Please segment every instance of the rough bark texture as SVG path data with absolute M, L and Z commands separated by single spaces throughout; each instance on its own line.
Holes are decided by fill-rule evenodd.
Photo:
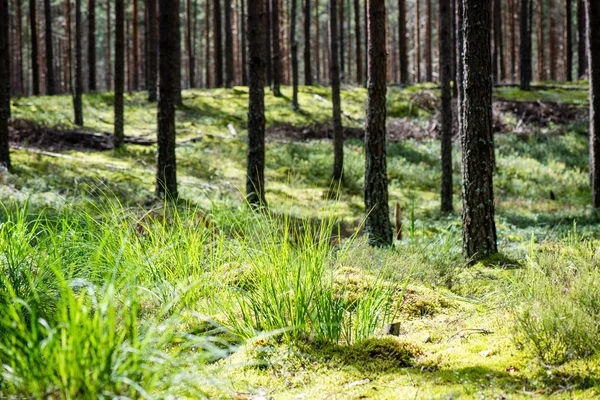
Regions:
M 543 6 L 544 0 L 538 0 L 537 3 L 537 59 L 538 79 L 542 81 L 546 80 L 546 72 L 544 32 L 543 27 L 544 21 Z
M 124 120 L 123 97 L 125 81 L 125 51 L 124 28 L 124 0 L 115 0 L 115 49 L 114 72 L 114 121 L 113 144 L 116 149 L 122 144 L 124 136 Z
M 364 80 L 363 75 L 363 60 L 361 43 L 360 14 L 360 9 L 359 0 L 354 0 L 354 13 L 355 35 L 355 39 L 356 43 L 355 47 L 356 49 L 355 53 L 356 63 L 356 80 L 359 85 L 363 84 Z
M 432 82 L 432 36 L 432 9 L 431 0 L 426 0 L 427 10 L 426 16 L 425 35 L 425 52 L 426 82 Z
M 586 39 L 586 21 L 584 0 L 577 0 L 577 19 L 578 41 L 578 70 L 577 77 L 578 79 L 585 75 L 587 67 Z
M 264 0 L 248 0 L 248 15 L 247 34 L 249 63 L 248 68 L 249 92 L 248 126 L 247 172 L 246 187 L 247 200 L 252 207 L 258 208 L 266 205 L 264 172 L 265 164 L 265 116 L 264 93 L 265 79 L 264 46 L 262 29 L 268 16 L 265 12 Z
M 0 0 L 0 165 L 7 169 L 11 168 L 9 146 L 8 120 L 10 116 L 10 61 L 9 30 L 9 0 Z
M 462 101 L 462 129 L 461 142 L 462 146 L 463 198 L 463 247 L 465 255 L 470 262 L 478 260 L 497 253 L 494 201 L 493 190 L 494 150 L 492 126 L 492 95 L 491 62 L 489 54 L 490 32 L 490 0 L 464 0 L 463 7 L 464 79 L 464 97 Z
M 74 105 L 74 116 L 75 124 L 80 126 L 84 125 L 82 105 L 83 81 L 82 62 L 83 62 L 82 51 L 82 25 L 81 4 L 81 0 L 75 0 L 75 36 L 76 34 L 75 43 L 75 76 L 74 95 L 73 99 Z
M 519 68 L 520 72 L 520 89 L 529 91 L 531 89 L 532 69 L 532 57 L 531 34 L 529 22 L 529 15 L 530 7 L 529 2 L 533 0 L 521 0 L 520 27 L 520 66 Z
M 231 0 L 224 0 L 225 16 L 225 87 L 229 88 L 233 86 L 234 76 L 234 62 L 233 55 L 234 57 L 233 44 L 233 35 L 232 31 L 233 27 L 232 22 L 232 7 Z
M 223 77 L 223 59 L 222 36 L 221 9 L 220 0 L 213 0 L 213 53 L 214 81 L 214 87 L 223 87 L 224 82 Z
M 50 0 L 44 0 L 45 26 L 45 41 L 46 59 L 45 57 L 46 65 L 46 87 L 48 95 L 56 95 L 56 84 L 54 68 L 53 43 L 52 13 Z
M 88 51 L 87 55 L 88 67 L 88 91 L 97 91 L 96 76 L 96 24 L 95 9 L 96 5 L 95 0 L 89 0 L 88 5 Z
M 32 81 L 32 91 L 34 96 L 38 96 L 40 94 L 39 75 L 38 50 L 37 16 L 37 0 L 29 0 L 29 15 L 31 43 L 31 59 Z
M 156 0 L 148 0 L 148 19 L 149 17 L 148 25 L 149 29 L 148 52 L 147 56 L 148 58 L 148 100 L 151 102 L 157 101 L 157 83 L 158 45 L 157 19 L 156 8 Z
M 297 0 L 291 0 L 291 11 L 290 30 L 291 56 L 292 78 L 292 85 L 293 89 L 292 104 L 295 110 L 299 110 L 298 95 L 298 86 L 299 82 L 298 71 L 298 45 L 295 36 L 296 32 L 297 6 Z
M 441 180 L 441 208 L 442 212 L 451 212 L 453 208 L 452 190 L 453 186 L 452 177 L 452 128 L 453 124 L 452 103 L 451 83 L 452 79 L 452 38 L 451 29 L 452 25 L 451 0 L 439 0 L 439 49 L 440 71 L 441 97 L 441 105 L 440 122 L 442 179 Z
M 365 209 L 367 214 L 365 225 L 369 243 L 376 246 L 392 245 L 393 236 L 389 213 L 388 196 L 388 186 L 386 152 L 386 91 L 387 59 L 385 31 L 383 27 L 387 18 L 384 0 L 368 0 L 368 90 L 367 115 L 365 141 L 366 164 L 365 177 Z
M 312 14 L 311 4 L 310 0 L 304 0 L 303 9 L 303 18 L 304 46 L 303 52 L 304 64 L 304 83 L 309 86 L 313 84 L 313 76 L 311 58 L 311 12 Z M 314 22 L 318 25 L 318 20 Z
M 495 83 L 504 76 L 503 65 L 503 44 L 502 21 L 502 5 L 501 0 L 493 0 L 493 27 L 494 35 L 493 58 L 493 77 Z
M 408 43 L 406 32 L 406 0 L 398 0 L 398 12 L 399 50 L 399 55 L 400 75 L 399 80 L 401 84 L 407 84 L 409 79 L 408 76 Z
M 462 102 L 464 98 L 464 84 L 463 80 L 464 76 L 464 61 L 463 57 L 464 51 L 464 45 L 463 14 L 463 0 L 457 0 L 455 12 L 457 42 L 456 67 L 456 74 L 455 81 L 457 89 L 457 95 L 458 105 L 457 109 L 458 115 L 457 114 L 459 136 L 463 136 L 462 127 Z
M 596 0 L 585 0 L 586 4 L 587 28 L 587 45 L 589 75 L 590 107 L 590 169 L 592 192 L 592 204 L 594 208 L 600 209 L 600 3 Z
M 241 64 L 242 74 L 242 85 L 244 86 L 248 85 L 247 62 L 247 52 L 246 54 L 247 49 L 246 38 L 247 38 L 246 31 L 246 18 L 245 5 L 245 0 L 241 0 L 241 33 L 242 31 L 241 38 L 241 60 L 242 66 Z
M 337 15 L 338 9 L 337 0 L 329 0 L 329 55 L 330 77 L 332 94 L 333 112 L 334 151 L 333 179 L 338 181 L 342 178 L 343 172 L 343 147 L 344 141 L 341 117 L 340 78 L 339 56 L 338 49 L 339 44 L 338 37 Z M 379 27 L 382 28 L 384 24 Z
M 271 0 L 271 19 L 272 57 L 272 89 L 274 96 L 281 96 L 281 92 L 280 89 L 282 73 L 281 60 L 281 52 L 279 36 L 279 0 Z
M 566 81 L 572 81 L 573 79 L 572 71 L 573 67 L 573 60 L 572 56 L 573 52 L 572 43 L 572 5 L 571 0 L 565 0 L 565 77 Z
M 177 82 L 179 64 L 176 59 L 176 50 L 178 45 L 180 25 L 179 20 L 179 0 L 159 0 L 159 87 L 158 112 L 158 140 L 156 190 L 157 197 L 169 200 L 177 199 L 177 185 L 175 147 L 176 141 L 175 118 L 175 110 L 178 88 Z

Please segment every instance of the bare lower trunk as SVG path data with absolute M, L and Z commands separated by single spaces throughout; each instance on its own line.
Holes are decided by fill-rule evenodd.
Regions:
M 304 43 L 304 51 L 303 55 L 304 61 L 304 84 L 308 86 L 313 85 L 313 76 L 311 60 L 311 42 L 310 38 L 311 30 L 311 12 L 312 14 L 311 4 L 310 0 L 304 0 L 303 11 L 304 20 L 303 21 Z M 318 19 L 314 22 L 318 27 Z
M 532 69 L 532 57 L 531 34 L 529 23 L 529 16 L 530 6 L 529 2 L 533 0 L 521 0 L 520 27 L 520 37 L 521 41 L 520 48 L 520 89 L 527 91 L 531 89 Z
M 281 52 L 279 36 L 279 0 L 271 0 L 271 20 L 272 58 L 272 89 L 274 96 L 281 96 L 280 88 L 282 75 L 281 56 Z
M 355 44 L 356 74 L 356 80 L 359 85 L 363 84 L 364 80 L 363 75 L 363 60 L 361 43 L 360 14 L 360 9 L 359 0 L 354 0 L 354 10 L 355 38 L 356 46 Z
M 97 91 L 96 76 L 96 29 L 95 6 L 96 8 L 95 0 L 88 0 L 88 52 L 87 56 L 88 60 L 88 91 Z M 138 0 L 133 0 L 136 2 Z
M 572 46 L 572 7 L 571 0 L 565 0 L 565 52 L 565 77 L 566 81 L 572 81 L 573 79 L 572 71 L 573 67 L 572 55 L 573 51 Z
M 452 159 L 452 129 L 453 123 L 451 83 L 452 79 L 452 70 L 451 66 L 452 62 L 452 38 L 451 29 L 452 25 L 451 0 L 439 0 L 439 47 L 441 96 L 441 111 L 440 115 L 441 121 L 441 129 L 440 133 L 441 139 L 441 164 L 442 168 L 441 191 L 441 212 L 452 212 L 453 208 L 453 202 Z
M 224 0 L 225 16 L 225 87 L 229 88 L 233 86 L 234 76 L 233 32 L 232 31 L 232 7 L 231 0 Z
M 298 95 L 298 45 L 295 38 L 297 5 L 296 0 L 291 0 L 291 10 L 290 31 L 291 53 L 292 81 L 293 91 L 292 102 L 294 109 L 299 110 Z
M 46 87 L 48 95 L 56 95 L 56 84 L 54 67 L 53 36 L 51 4 L 50 0 L 44 0 L 45 26 L 45 32 L 46 76 Z
M 8 121 L 10 117 L 10 60 L 9 27 L 9 0 L 0 0 L 0 165 L 7 169 L 11 167 L 9 144 L 9 140 Z
M 405 0 L 398 0 L 398 15 L 399 49 L 399 53 L 400 75 L 399 80 L 401 84 L 408 84 L 408 51 L 406 29 L 406 4 Z
M 156 0 L 148 0 L 148 17 L 149 19 L 148 24 L 149 28 L 148 55 L 148 99 L 151 103 L 157 100 L 157 88 L 158 56 L 158 40 L 157 23 L 156 4 Z
M 82 105 L 83 81 L 82 64 L 82 33 L 83 35 L 82 27 L 81 4 L 81 0 L 75 0 L 75 55 L 75 77 L 74 100 L 74 114 L 75 124 L 80 126 L 84 125 Z
M 124 35 L 125 31 L 124 22 L 125 17 L 124 4 L 124 0 L 115 0 L 115 49 L 114 72 L 114 121 L 113 144 L 115 148 L 120 147 L 123 142 L 124 134 L 124 112 L 123 97 L 125 86 L 125 39 Z
M 37 16 L 37 0 L 29 0 L 29 13 L 31 48 L 31 60 L 32 82 L 32 92 L 34 96 L 38 96 L 40 93 L 39 77 L 38 48 Z
M 221 9 L 221 0 L 213 0 L 213 47 L 214 87 L 223 87 L 224 82 L 223 77 L 223 59 L 222 36 Z
M 337 181 L 341 180 L 343 173 L 343 150 L 344 140 L 342 123 L 341 118 L 340 78 L 339 57 L 338 49 L 339 43 L 337 35 L 339 33 L 337 24 L 338 10 L 337 0 L 329 0 L 329 45 L 330 51 L 329 57 L 333 110 L 334 154 L 333 179 Z
M 585 75 L 587 67 L 586 40 L 586 24 L 585 7 L 584 0 L 577 0 L 577 20 L 578 42 L 578 74 L 577 78 L 579 79 Z
M 592 202 L 593 208 L 600 209 L 600 2 L 593 0 L 585 0 L 586 4 L 587 28 L 587 50 L 588 56 L 590 103 L 590 170 L 591 182 Z

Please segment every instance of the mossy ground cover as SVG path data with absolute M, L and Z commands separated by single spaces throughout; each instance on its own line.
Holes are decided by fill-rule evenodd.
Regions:
M 155 148 L 131 145 L 116 151 L 64 151 L 57 158 L 26 150 L 13 151 L 14 171 L 1 177 L 0 199 L 6 207 L 4 219 L 21 211 L 25 220 L 68 221 L 83 209 L 93 220 L 61 225 L 57 232 L 77 231 L 77 250 L 50 243 L 39 253 L 32 238 L 24 260 L 63 266 L 63 259 L 52 253 L 59 247 L 69 256 L 63 267 L 78 277 L 84 267 L 114 265 L 131 272 L 146 294 L 139 299 L 138 314 L 151 321 L 164 321 L 168 314 L 160 304 L 173 304 L 182 317 L 173 325 L 189 337 L 169 337 L 169 344 L 160 348 L 167 355 L 193 354 L 195 350 L 179 345 L 200 332 L 215 332 L 195 320 L 198 312 L 225 327 L 228 333 L 216 332 L 215 350 L 239 346 L 237 351 L 185 366 L 186 378 L 150 385 L 158 397 L 175 392 L 197 377 L 203 389 L 197 392 L 181 391 L 183 397 L 261 398 L 525 398 L 552 395 L 559 398 L 593 398 L 598 396 L 599 365 L 593 342 L 582 334 L 577 346 L 587 351 L 583 360 L 557 348 L 565 359 L 553 366 L 519 332 L 519 316 L 532 315 L 532 321 L 551 320 L 535 305 L 542 299 L 568 297 L 568 304 L 587 304 L 584 321 L 591 325 L 597 298 L 587 289 L 588 279 L 567 278 L 555 271 L 565 267 L 593 280 L 593 273 L 583 265 L 594 265 L 599 217 L 590 207 L 586 121 L 548 127 L 532 125 L 515 134 L 519 121 L 506 114 L 507 130 L 496 135 L 497 167 L 495 177 L 497 224 L 502 256 L 466 270 L 460 251 L 460 160 L 456 140 L 454 147 L 455 214 L 439 214 L 439 143 L 436 139 L 408 140 L 388 144 L 390 202 L 401 204 L 404 240 L 391 249 L 370 249 L 362 238 L 345 239 L 349 247 L 341 252 L 335 243 L 321 250 L 311 247 L 321 221 L 331 221 L 330 229 L 341 222 L 346 238 L 360 227 L 364 211 L 362 196 L 364 162 L 363 143 L 349 139 L 345 146 L 345 179 L 339 188 L 331 184 L 332 146 L 328 140 L 296 141 L 267 138 L 267 199 L 275 221 L 285 215 L 311 224 L 285 233 L 265 229 L 245 209 L 243 201 L 247 92 L 245 88 L 226 90 L 185 90 L 177 116 L 178 140 L 203 135 L 202 140 L 177 147 L 179 181 L 183 200 L 187 223 L 180 229 L 176 217 L 159 219 L 161 206 L 153 199 Z M 269 264 L 281 274 L 277 293 L 306 293 L 295 287 L 287 291 L 288 278 L 316 257 L 319 281 L 303 283 L 331 294 L 318 304 L 360 316 L 361 299 L 379 299 L 390 290 L 395 317 L 400 323 L 400 338 L 381 338 L 383 326 L 377 325 L 374 338 L 353 343 L 352 332 L 343 332 L 340 344 L 323 341 L 318 335 L 333 335 L 310 325 L 324 316 L 306 311 L 307 322 L 297 321 L 304 330 L 286 341 L 286 333 L 265 332 L 265 336 L 240 341 L 263 323 L 252 317 L 235 320 L 244 301 L 255 300 L 269 307 L 268 293 L 255 290 Z M 300 113 L 290 106 L 291 89 L 284 86 L 282 99 L 266 93 L 267 125 L 286 124 L 301 127 L 327 123 L 330 119 L 329 90 L 324 87 L 300 87 Z M 434 86 L 390 87 L 388 95 L 388 119 L 406 118 L 425 127 L 435 117 L 437 92 Z M 12 115 L 44 125 L 71 127 L 71 99 L 61 96 L 14 99 Z M 147 103 L 143 92 L 126 97 L 126 135 L 154 137 L 157 105 Z M 588 91 L 580 90 L 554 88 L 525 93 L 513 88 L 497 88 L 494 95 L 505 100 L 535 100 L 584 104 Z M 111 131 L 112 94 L 84 95 L 85 127 L 93 132 Z M 342 92 L 345 125 L 359 128 L 364 121 L 365 89 L 347 87 Z M 546 284 L 529 293 L 518 283 L 532 279 Z M 550 292 L 555 282 L 567 282 L 572 291 Z M 107 277 L 99 269 L 90 280 L 99 284 Z M 570 315 L 556 305 L 555 316 Z M 341 321 L 354 329 L 357 325 L 343 316 Z M 564 343 L 564 338 L 548 338 L 548 343 Z M 123 294 L 116 297 L 123 305 L 130 301 Z M 98 223 L 88 238 L 82 232 Z M 158 214 L 145 217 L 147 209 L 159 210 Z

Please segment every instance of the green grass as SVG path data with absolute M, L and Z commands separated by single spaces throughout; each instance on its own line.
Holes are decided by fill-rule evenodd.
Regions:
M 500 256 L 466 269 L 461 255 L 460 192 L 460 159 L 456 145 L 453 150 L 455 213 L 446 216 L 439 213 L 439 142 L 433 139 L 407 140 L 387 145 L 391 203 L 401 204 L 405 238 L 390 249 L 371 249 L 362 236 L 353 236 L 365 217 L 362 194 L 364 162 L 362 141 L 348 140 L 345 146 L 345 178 L 336 197 L 331 182 L 332 144 L 328 141 L 267 140 L 267 196 L 270 214 L 253 214 L 244 204 L 246 89 L 184 91 L 184 107 L 178 110 L 178 136 L 183 138 L 206 134 L 200 142 L 176 148 L 182 200 L 176 207 L 166 207 L 153 198 L 155 148 L 129 145 L 116 152 L 65 151 L 59 159 L 24 150 L 13 151 L 14 171 L 0 178 L 0 317 L 0 397 L 57 398 L 129 397 L 134 398 L 226 398 L 259 395 L 280 398 L 528 398 L 535 395 L 587 399 L 599 396 L 596 256 L 600 232 L 597 213 L 590 208 L 587 129 L 585 122 L 553 127 L 527 127 L 527 134 L 497 133 L 495 186 Z M 268 124 L 317 125 L 330 121 L 330 106 L 314 97 L 330 98 L 326 87 L 300 87 L 301 114 L 290 108 L 290 88 L 283 87 L 284 98 L 266 97 Z M 389 88 L 388 118 L 407 118 L 424 125 L 434 117 L 438 91 L 433 85 Z M 68 97 L 15 98 L 13 116 L 71 128 Z M 127 135 L 154 136 L 156 108 L 140 93 L 126 98 Z M 84 96 L 86 123 L 91 131 L 111 130 L 112 94 L 93 94 Z M 498 88 L 495 95 L 502 98 L 584 103 L 588 91 L 550 89 L 525 94 L 509 88 Z M 345 88 L 342 92 L 343 109 L 352 115 L 351 127 L 364 123 L 365 88 Z M 382 336 L 386 322 L 400 322 L 400 339 Z M 230 123 L 239 135 L 227 139 Z

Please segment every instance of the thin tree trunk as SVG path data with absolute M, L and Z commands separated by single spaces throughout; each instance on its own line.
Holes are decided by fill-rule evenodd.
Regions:
M 280 90 L 282 68 L 281 65 L 281 53 L 279 35 L 279 0 L 271 0 L 271 26 L 272 56 L 272 89 L 274 96 L 278 97 L 282 95 Z
M 441 102 L 440 124 L 442 177 L 441 180 L 441 212 L 452 212 L 453 208 L 452 152 L 452 128 L 453 124 L 452 103 L 451 83 L 452 79 L 452 36 L 451 32 L 452 24 L 452 19 L 451 0 L 440 0 L 439 5 L 439 52 L 440 68 Z
M 352 47 L 352 28 L 351 30 L 352 22 L 352 4 L 350 3 L 346 12 L 347 16 L 346 27 L 346 39 L 347 47 L 346 52 L 347 80 L 349 83 L 352 79 L 353 70 Z
M 320 45 L 321 41 L 320 34 L 319 6 L 319 0 L 315 0 L 315 43 L 316 73 L 315 75 L 317 83 L 321 83 L 321 58 Z
M 112 0 L 106 0 L 106 33 L 105 40 L 106 44 L 105 49 L 105 58 L 106 80 L 106 89 L 111 91 L 112 87 L 112 74 L 111 51 L 111 7 L 110 5 Z
M 157 197 L 168 200 L 174 200 L 178 197 L 177 187 L 176 164 L 175 148 L 176 138 L 175 111 L 179 89 L 177 82 L 179 75 L 178 70 L 181 62 L 177 60 L 180 36 L 179 5 L 179 0 L 159 0 L 159 83 L 160 87 L 158 103 L 158 139 L 157 162 L 156 191 Z
M 502 53 L 503 49 L 502 36 L 502 7 L 501 0 L 493 0 L 493 4 L 494 8 L 493 13 L 493 26 L 494 36 L 493 59 L 493 76 L 494 82 L 497 82 L 502 74 L 499 72 L 502 67 Z
M 584 0 L 577 0 L 577 16 L 578 38 L 578 73 L 577 79 L 579 79 L 586 74 L 587 65 L 586 42 L 586 20 Z
M 520 48 L 520 89 L 528 91 L 531 89 L 532 63 L 531 32 L 529 28 L 529 13 L 530 9 L 529 0 L 521 0 L 520 27 L 520 37 L 521 41 Z
M 543 9 L 543 0 L 538 0 L 537 3 L 537 55 L 538 79 L 541 81 L 547 80 L 546 79 L 545 46 L 543 24 L 544 24 Z
M 367 118 L 365 140 L 366 165 L 365 172 L 365 210 L 367 214 L 365 224 L 369 242 L 372 246 L 387 246 L 392 244 L 393 236 L 389 213 L 386 150 L 386 90 L 387 60 L 386 37 L 384 28 L 387 18 L 384 0 L 369 0 L 367 12 L 368 16 L 368 85 Z
M 516 13 L 515 6 L 515 2 L 519 0 L 509 0 L 510 4 L 511 40 L 511 73 L 513 81 L 516 81 L 517 77 L 516 70 L 516 62 L 517 58 L 516 43 L 516 30 L 515 17 Z
M 113 144 L 116 148 L 120 147 L 124 138 L 124 113 L 123 96 L 125 88 L 125 46 L 124 25 L 125 21 L 124 0 L 115 0 L 115 48 L 114 71 L 114 121 Z
M 554 0 L 550 0 L 549 5 L 549 9 L 550 27 L 549 25 L 550 46 L 549 59 L 550 79 L 554 81 L 557 80 L 557 63 L 558 57 L 557 50 L 557 40 L 556 23 L 556 19 L 554 5 Z
M 299 110 L 298 95 L 298 47 L 295 36 L 296 32 L 297 6 L 297 0 L 291 0 L 291 10 L 290 33 L 291 50 L 292 82 L 293 90 L 292 103 L 295 110 Z
M 339 31 L 337 26 L 338 10 L 337 0 L 329 0 L 329 59 L 333 109 L 333 125 L 334 147 L 334 155 L 333 178 L 336 181 L 341 181 L 343 173 L 343 153 L 344 137 L 341 116 L 340 79 L 339 55 L 338 51 L 339 41 L 337 36 Z M 380 28 L 385 25 L 381 25 Z
M 266 20 L 269 15 L 263 12 L 268 8 L 263 4 L 263 0 L 248 0 L 248 13 L 247 36 L 249 56 L 248 70 L 249 92 L 248 133 L 246 192 L 248 203 L 254 208 L 266 207 L 264 170 L 265 166 L 265 112 L 264 97 L 265 75 L 263 30 L 268 27 Z
M 452 87 L 452 97 L 458 99 L 458 58 L 459 50 L 458 52 L 459 45 L 457 27 L 457 20 L 456 16 L 457 12 L 457 2 L 461 1 L 463 0 L 452 0 L 452 11 L 451 9 L 452 16 L 451 21 L 452 19 L 452 77 L 454 84 Z
M 37 0 L 29 0 L 29 13 L 31 44 L 31 60 L 32 82 L 32 91 L 34 96 L 38 96 L 40 94 L 39 77 L 38 50 L 37 18 Z
M 600 2 L 593 0 L 585 0 L 586 5 L 587 45 L 589 76 L 590 110 L 590 165 L 592 204 L 594 208 L 600 209 Z
M 157 95 L 158 49 L 157 8 L 156 0 L 148 0 L 148 24 L 149 28 L 148 53 L 147 55 L 148 59 L 148 101 L 153 102 L 157 101 Z
M 492 97 L 491 60 L 489 54 L 490 32 L 490 0 L 464 0 L 463 20 L 464 38 L 464 98 L 462 104 L 462 133 L 461 137 L 462 147 L 463 196 L 463 246 L 465 255 L 470 263 L 497 253 L 497 246 L 493 189 L 494 151 L 492 124 Z
M 213 47 L 214 55 L 213 59 L 214 65 L 214 86 L 219 88 L 224 86 L 223 73 L 223 59 L 222 36 L 221 9 L 220 4 L 221 0 L 213 0 Z
M 193 88 L 195 87 L 195 66 L 194 49 L 192 43 L 193 31 L 192 27 L 193 19 L 193 10 L 191 6 L 191 0 L 186 0 L 186 9 L 187 13 L 186 26 L 186 46 L 188 62 L 188 79 L 190 87 Z
M 95 0 L 89 0 L 88 5 L 88 52 L 87 56 L 88 62 L 88 91 L 97 91 L 96 78 L 96 29 L 95 6 L 96 8 Z M 134 8 L 137 1 L 138 0 L 134 0 Z
M 310 0 L 304 0 L 303 9 L 303 14 L 304 18 L 303 22 L 304 40 L 304 51 L 303 55 L 304 61 L 304 84 L 310 87 L 313 83 L 313 78 L 311 58 L 311 41 L 310 37 L 311 25 L 311 14 L 312 12 Z M 318 27 L 318 19 L 316 23 Z
M 572 69 L 573 71 L 573 65 L 572 56 L 573 52 L 572 45 L 572 5 L 571 0 L 565 0 L 565 20 L 565 50 L 566 54 L 565 61 L 565 78 L 568 82 L 573 80 Z
M 17 0 L 16 4 L 17 10 L 17 16 L 16 14 L 17 22 L 16 26 L 17 34 L 17 45 L 18 49 L 17 62 L 17 71 L 16 71 L 18 78 L 18 93 L 22 95 L 24 94 L 24 78 L 23 45 L 22 8 L 22 0 Z
M 229 88 L 233 86 L 234 74 L 233 55 L 233 43 L 231 7 L 231 0 L 224 0 L 225 30 L 225 80 L 224 85 Z
M 71 0 L 65 0 L 65 24 L 66 46 L 66 77 L 67 85 L 68 89 L 73 96 L 74 94 L 74 90 L 72 78 L 72 32 L 71 9 Z
M 10 68 L 10 60 L 9 25 L 9 0 L 0 0 L 0 165 L 7 169 L 11 168 L 10 152 L 9 147 L 9 138 L 8 121 L 11 115 L 10 104 L 10 81 L 11 77 Z
M 75 125 L 84 126 L 82 103 L 83 83 L 83 68 L 82 64 L 83 60 L 82 53 L 82 37 L 83 33 L 82 24 L 81 0 L 75 0 L 75 81 L 74 96 L 73 100 L 74 104 L 74 115 Z
M 432 75 L 432 22 L 431 24 L 432 16 L 432 9 L 431 0 L 426 0 L 427 10 L 426 18 L 425 35 L 425 48 L 426 78 L 426 82 L 433 82 Z
M 408 50 L 406 28 L 406 0 L 398 0 L 398 23 L 399 51 L 400 77 L 400 84 L 407 84 L 409 79 L 408 76 Z M 356 3 L 359 0 L 355 0 Z
M 247 48 L 247 44 L 246 40 L 247 36 L 246 27 L 246 23 L 247 17 L 245 9 L 245 0 L 241 0 L 241 32 L 242 30 L 241 39 L 241 55 L 242 61 L 241 65 L 242 73 L 242 85 L 247 87 L 248 83 L 247 60 L 247 53 L 246 55 Z
M 44 0 L 45 26 L 45 39 L 46 61 L 46 86 L 48 95 L 56 95 L 56 82 L 54 68 L 53 41 L 52 15 L 51 4 L 50 0 Z
M 344 55 L 344 0 L 338 0 L 338 10 L 339 16 L 338 14 L 339 35 L 338 40 L 339 44 L 338 48 L 340 60 L 339 68 L 340 72 L 340 80 L 345 81 L 345 71 L 346 69 Z
M 272 30 L 271 11 L 271 0 L 263 0 L 264 14 L 265 14 L 263 23 L 266 24 L 261 29 L 263 36 L 263 58 L 265 65 L 265 77 L 267 86 L 271 86 L 273 80 L 272 77 L 273 70 L 272 67 L 272 41 L 276 39 L 272 37 Z
M 415 37 L 416 43 L 415 41 L 416 65 L 416 82 L 421 82 L 421 52 L 420 29 L 420 0 L 416 0 L 415 5 Z
M 205 80 L 207 89 L 213 87 L 213 82 L 211 79 L 211 68 L 210 70 L 211 62 L 210 32 L 211 27 L 210 20 L 211 10 L 210 5 L 212 0 L 205 0 L 205 46 L 205 70 L 206 76 Z

